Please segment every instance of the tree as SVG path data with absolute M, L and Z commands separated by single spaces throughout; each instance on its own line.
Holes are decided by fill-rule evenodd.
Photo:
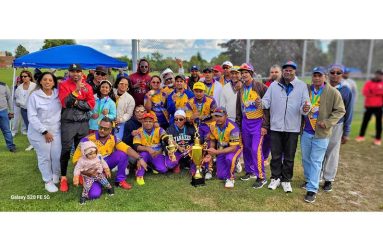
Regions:
M 261 74 L 266 77 L 268 74 L 270 66 L 277 64 L 282 64 L 289 60 L 295 61 L 298 65 L 298 75 L 302 62 L 302 56 L 304 40 L 250 40 L 250 63 L 254 66 L 256 73 Z M 240 65 L 245 62 L 246 54 L 246 40 L 230 40 L 227 42 L 219 45 L 227 50 L 221 54 L 228 56 L 231 62 L 235 65 Z M 310 69 L 315 66 L 327 64 L 327 57 L 325 53 L 323 53 L 316 43 L 308 43 L 308 50 L 306 64 L 306 69 Z
M 221 53 L 217 57 L 213 57 L 210 62 L 210 63 L 212 66 L 215 65 L 220 65 L 224 62 L 226 61 L 230 61 L 230 60 L 229 56 Z
M 75 40 L 71 39 L 46 39 L 45 38 L 43 47 L 41 48 L 42 50 L 45 49 L 62 45 L 71 45 L 76 44 Z
M 19 44 L 16 49 L 15 52 L 15 56 L 16 58 L 29 54 L 29 52 L 25 47 L 20 44 Z
M 5 51 L 5 56 L 12 56 L 12 53 L 8 51 Z

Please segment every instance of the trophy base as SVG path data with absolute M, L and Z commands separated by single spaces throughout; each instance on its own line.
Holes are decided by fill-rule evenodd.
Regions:
M 202 176 L 202 178 L 195 179 L 197 178 L 192 177 L 191 185 L 195 187 L 200 186 L 204 186 L 205 184 L 205 180 Z

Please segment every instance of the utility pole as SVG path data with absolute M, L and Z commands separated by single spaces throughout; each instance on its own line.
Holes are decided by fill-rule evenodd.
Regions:
M 132 72 L 136 72 L 137 71 L 137 67 L 138 51 L 138 40 L 136 39 L 132 39 Z
M 342 64 L 343 60 L 344 48 L 344 40 L 337 40 L 336 52 L 335 63 L 338 64 Z
M 373 57 L 374 44 L 374 40 L 370 40 L 370 45 L 368 57 L 367 71 L 366 75 L 366 79 L 370 78 L 371 74 L 372 61 Z
M 244 62 L 249 63 L 250 63 L 250 39 L 247 39 L 246 42 L 246 61 Z

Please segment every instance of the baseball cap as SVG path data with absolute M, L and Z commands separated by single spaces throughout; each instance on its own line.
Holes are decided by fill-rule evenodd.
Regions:
M 339 69 L 343 72 L 345 71 L 345 67 L 341 64 L 331 64 L 328 69 L 330 71 L 337 69 Z
M 193 89 L 194 90 L 196 90 L 197 89 L 205 91 L 206 89 L 205 84 L 201 82 L 196 82 L 195 84 L 194 82 Z
M 241 72 L 239 71 L 240 67 L 241 66 L 233 66 L 230 70 L 230 72 L 234 72 L 232 71 L 237 72 Z
M 227 115 L 227 111 L 226 108 L 222 107 L 218 107 L 213 111 L 212 115 L 215 116 L 215 115 L 219 116 L 222 116 Z
M 297 67 L 297 64 L 295 62 L 291 61 L 287 61 L 284 65 L 283 63 L 282 69 L 283 69 L 289 66 L 295 69 L 296 71 Z
M 68 70 L 69 71 L 75 71 L 79 70 L 82 71 L 82 68 L 80 64 L 75 64 L 77 63 L 69 65 Z
M 318 67 L 313 68 L 312 73 L 312 74 L 317 73 L 321 73 L 319 74 L 325 75 L 326 73 L 326 69 L 323 67 L 320 66 Z
M 225 65 L 232 67 L 233 67 L 233 65 L 230 61 L 226 61 L 222 63 L 222 67 Z
M 213 71 L 217 71 L 222 73 L 223 72 L 223 68 L 219 65 L 215 65 L 213 68 Z
M 252 65 L 248 63 L 244 63 L 239 67 L 239 71 L 245 70 L 248 71 L 254 72 L 254 69 Z
M 155 119 L 154 115 L 151 113 L 146 113 L 144 114 L 142 119 L 151 118 L 153 121 Z
M 174 117 L 177 116 L 181 116 L 186 117 L 186 114 L 184 110 L 180 109 L 176 111 L 174 115 Z
M 206 67 L 203 71 L 203 73 L 210 72 L 214 71 L 213 70 L 212 67 Z
M 193 65 L 190 69 L 190 71 L 194 71 L 192 70 L 196 71 L 199 71 L 199 67 L 197 65 Z
M 107 68 L 103 66 L 97 66 L 95 70 L 97 72 L 101 72 L 105 74 L 108 74 Z
M 178 79 L 176 78 L 180 78 L 185 81 L 185 79 L 186 79 L 184 75 L 179 74 L 179 76 L 178 74 L 175 78 L 176 81 Z

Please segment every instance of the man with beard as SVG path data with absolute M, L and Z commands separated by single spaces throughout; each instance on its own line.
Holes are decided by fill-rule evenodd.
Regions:
M 60 158 L 61 172 L 60 191 L 64 192 L 68 192 L 68 185 L 66 176 L 68 163 L 73 143 L 76 148 L 80 141 L 80 140 L 88 134 L 89 128 L 90 111 L 94 109 L 95 103 L 92 87 L 82 79 L 82 69 L 80 64 L 71 64 L 68 69 L 69 73 L 69 79 L 61 83 L 59 87 L 59 98 L 62 106 L 61 125 L 61 131 L 62 149 Z
M 204 83 L 206 87 L 205 92 L 206 95 L 214 99 L 218 107 L 219 105 L 220 107 L 220 100 L 221 96 L 222 86 L 219 82 L 214 80 L 213 75 L 213 69 L 210 67 L 208 67 L 203 70 L 204 78 L 203 84 Z
M 88 83 L 91 87 L 92 85 L 93 93 L 96 93 L 102 80 L 107 80 L 107 78 L 108 72 L 106 67 L 102 66 L 97 66 L 95 72 L 94 78 L 90 81 Z
M 129 92 L 133 97 L 135 101 L 136 106 L 145 104 L 144 103 L 144 99 L 145 95 L 149 90 L 149 83 L 151 79 L 151 77 L 149 73 L 150 71 L 150 67 L 149 62 L 145 59 L 140 59 L 139 63 L 138 64 L 137 72 L 134 73 L 129 76 L 131 86 L 129 86 Z

